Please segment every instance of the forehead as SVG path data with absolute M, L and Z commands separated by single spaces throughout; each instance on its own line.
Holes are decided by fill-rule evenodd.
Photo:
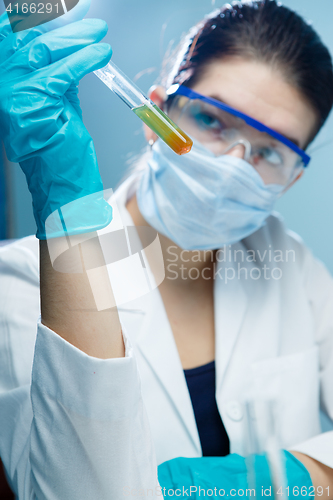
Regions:
M 199 81 L 193 86 L 193 90 L 205 95 L 216 98 L 261 122 L 285 136 L 295 138 L 301 147 L 304 147 L 316 126 L 317 118 L 316 114 L 301 93 L 289 83 L 285 79 L 279 71 L 264 63 L 234 57 L 227 59 L 211 62 L 203 71 Z

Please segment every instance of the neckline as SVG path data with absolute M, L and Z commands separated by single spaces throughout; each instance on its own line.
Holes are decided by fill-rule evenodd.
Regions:
M 204 365 L 203 365 L 189 369 L 183 369 L 185 376 L 189 376 L 196 375 L 215 370 L 215 360 L 214 360 L 210 362 Z

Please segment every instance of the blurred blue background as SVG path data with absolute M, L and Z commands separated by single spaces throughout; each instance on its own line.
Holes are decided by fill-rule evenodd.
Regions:
M 171 41 L 178 42 L 180 36 L 212 9 L 223 5 L 224 1 L 200 0 L 142 0 L 135 2 L 128 0 L 93 0 L 88 16 L 101 18 L 107 21 L 110 30 L 105 40 L 113 46 L 113 61 L 131 78 L 139 77 L 136 82 L 146 92 L 158 76 L 162 59 Z M 306 243 L 333 273 L 333 234 L 332 230 L 333 204 L 332 190 L 333 182 L 333 115 L 312 147 L 314 151 L 312 163 L 303 179 L 281 199 L 277 208 L 284 217 L 288 227 L 300 234 Z M 145 145 L 141 121 L 91 73 L 80 83 L 80 97 L 85 123 L 94 140 L 105 188 L 115 188 L 122 178 L 130 161 Z M 23 174 L 17 165 L 3 161 L 0 154 L 0 217 L 1 225 L 0 238 L 6 237 L 15 238 L 35 233 L 30 197 Z M 311 22 L 333 54 L 333 33 L 332 29 L 333 9 L 333 0 L 285 0 L 284 4 L 296 10 Z M 7 214 L 1 202 L 4 198 L 4 168 L 10 174 L 6 176 Z

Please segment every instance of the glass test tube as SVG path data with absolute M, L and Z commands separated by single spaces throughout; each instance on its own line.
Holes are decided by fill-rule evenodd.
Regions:
M 154 132 L 175 152 L 180 155 L 187 153 L 191 150 L 193 142 L 164 112 L 147 97 L 143 94 L 137 86 L 126 77 L 116 65 L 110 62 L 107 66 L 94 72 L 116 95 L 122 99 L 125 104 Z
M 247 437 L 247 457 L 246 461 L 247 465 L 249 488 L 256 490 L 256 496 L 263 496 L 260 493 L 262 486 L 259 482 L 256 476 L 256 463 L 260 455 L 266 457 L 272 484 L 272 495 L 275 500 L 284 500 L 286 491 L 287 479 L 284 461 L 284 457 L 280 443 L 278 424 L 277 403 L 275 400 L 257 400 L 253 399 L 246 402 L 245 407 L 246 411 Z

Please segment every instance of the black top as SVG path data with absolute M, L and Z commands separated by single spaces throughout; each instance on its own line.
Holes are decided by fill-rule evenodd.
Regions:
M 229 454 L 229 439 L 218 411 L 215 395 L 215 360 L 210 363 L 193 369 L 184 370 L 186 380 L 192 403 L 202 449 L 203 456 L 224 456 Z

